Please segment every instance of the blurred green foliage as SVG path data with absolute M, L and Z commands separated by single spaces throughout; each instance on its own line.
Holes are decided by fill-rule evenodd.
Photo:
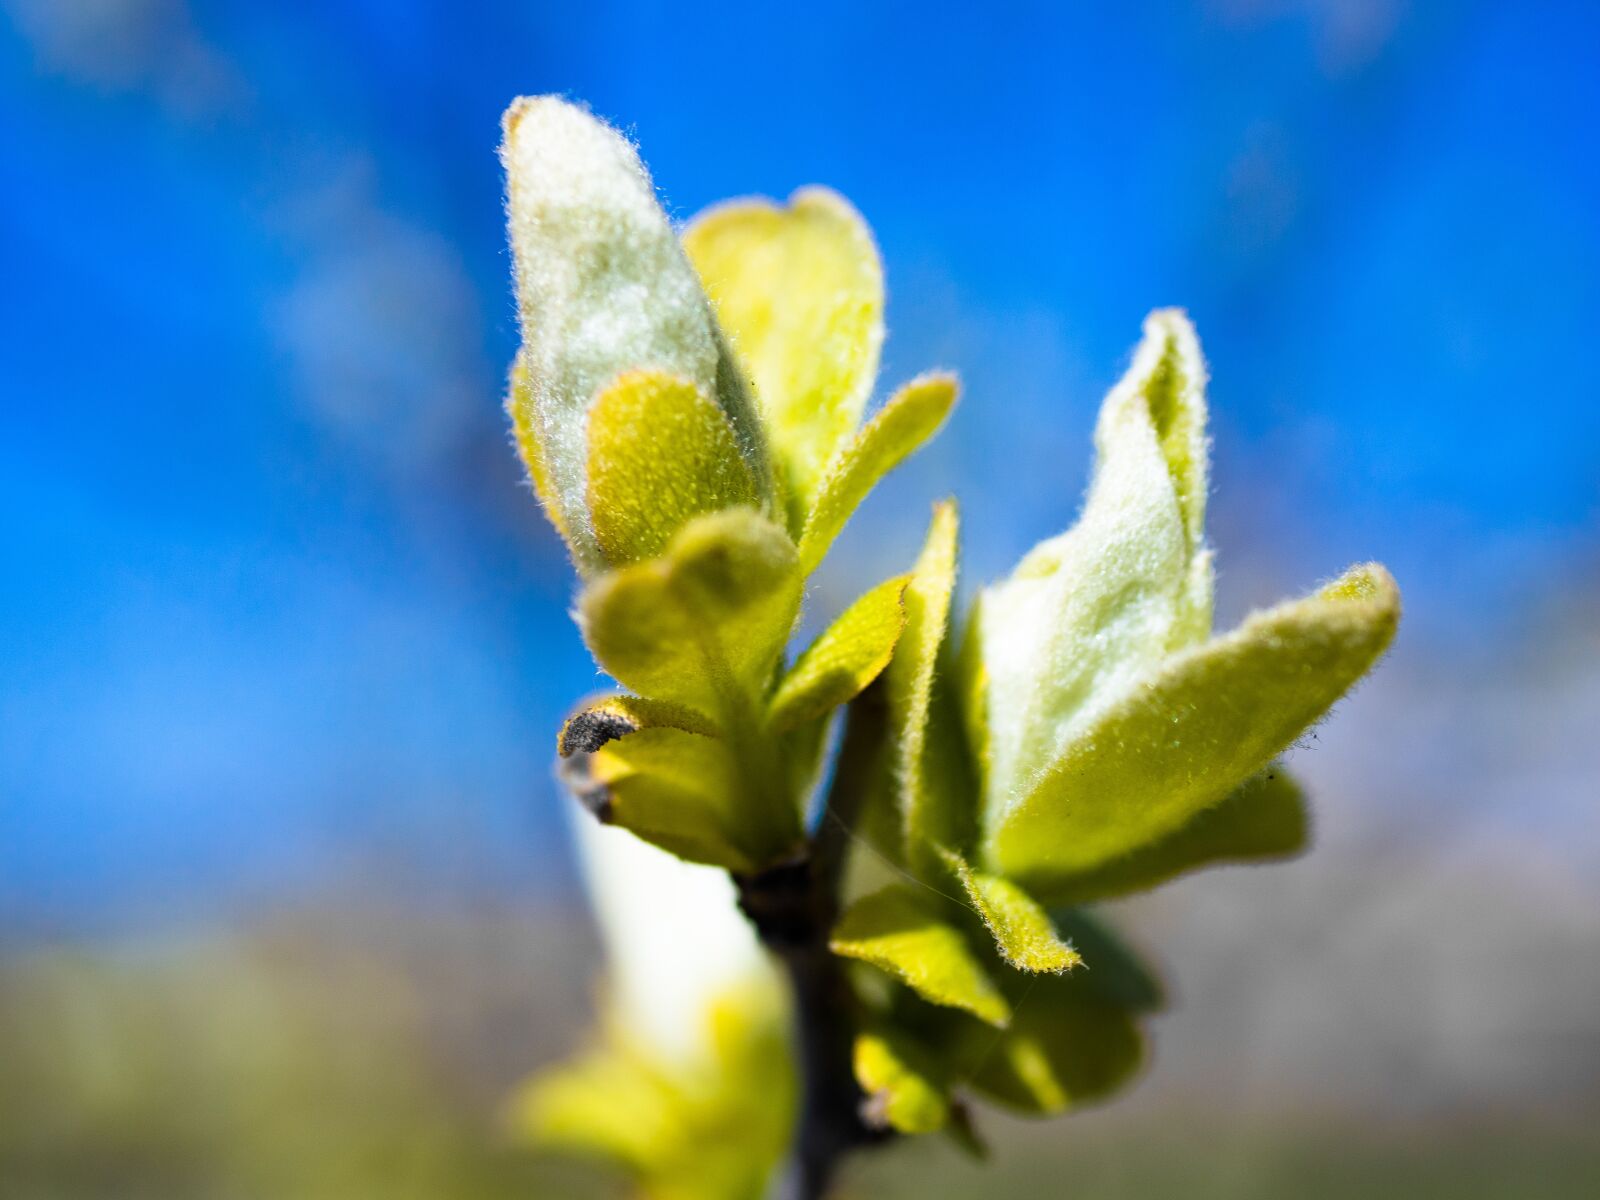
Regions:
M 0 958 L 0 1197 L 11 1200 L 612 1200 L 625 1194 L 623 1180 L 583 1163 L 527 1153 L 506 1134 L 499 1100 L 505 1081 L 565 1048 L 586 1014 L 571 1009 L 572 981 L 589 951 L 571 921 L 505 934 L 468 965 L 448 945 L 473 933 L 447 924 L 411 931 L 398 950 L 388 925 L 336 936 L 312 927 L 348 925 L 349 914 L 332 913 L 285 933 L 277 930 L 145 951 L 77 948 Z M 1457 1200 L 1576 1200 L 1591 1196 L 1600 1173 L 1600 1142 L 1576 1116 L 1570 1125 L 1500 1115 L 1377 1126 L 1345 1117 L 1313 1121 L 1293 1103 L 1279 1119 L 1241 1121 L 1219 1097 L 1145 1096 L 1061 1127 L 987 1118 L 984 1131 L 1000 1152 L 989 1163 L 970 1162 L 951 1146 L 927 1143 L 862 1159 L 846 1179 L 846 1196 L 879 1200 L 1075 1195 L 1105 1200 L 1280 1200 L 1400 1196 Z M 513 994 L 531 979 L 526 1022 L 505 1022 Z

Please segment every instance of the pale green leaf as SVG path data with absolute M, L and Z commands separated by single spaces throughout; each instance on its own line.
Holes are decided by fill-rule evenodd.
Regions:
M 730 507 L 756 507 L 758 499 L 756 488 L 726 416 L 694 383 L 653 369 L 625 372 L 603 388 L 589 407 L 587 504 L 598 544 L 608 563 L 618 566 L 659 555 L 679 528 L 696 516 Z
M 524 347 L 522 362 L 528 386 L 511 391 L 512 418 L 523 454 L 581 570 L 590 574 L 605 566 L 586 506 L 586 413 L 595 392 L 624 370 L 654 368 L 691 381 L 725 410 L 764 503 L 773 493 L 761 426 L 738 370 L 731 365 L 709 302 L 658 201 L 648 174 L 629 141 L 584 110 L 557 97 L 518 98 L 504 114 L 501 158 L 507 181 L 507 207 Z
M 888 664 L 906 619 L 902 598 L 909 576 L 900 576 L 878 585 L 857 600 L 803 652 L 781 681 L 769 704 L 768 725 L 782 732 L 819 717 L 854 697 L 876 678 Z
M 1022 801 L 1032 783 L 1087 724 L 1169 653 L 1207 635 L 1210 609 L 1209 560 L 1200 539 L 1205 487 L 1203 368 L 1192 330 L 1179 312 L 1152 313 L 1130 370 L 1104 400 L 1096 430 L 1097 465 L 1081 517 L 1071 529 L 1031 550 L 1008 580 L 984 591 L 976 628 L 983 671 L 973 676 L 985 689 L 979 703 L 987 713 L 986 807 L 1000 814 Z
M 1005 1026 L 1011 1009 L 965 934 L 945 914 L 950 902 L 903 884 L 893 884 L 861 898 L 851 905 L 834 929 L 830 945 L 835 954 L 872 964 L 899 979 L 931 1003 L 962 1009 L 994 1026 Z
M 974 870 L 957 855 L 950 854 L 948 858 L 973 905 L 994 937 L 1002 957 L 1014 968 L 1033 973 L 1060 973 L 1080 965 L 1082 958 L 1073 946 L 1058 935 L 1046 911 L 1028 894 L 1009 880 Z
M 1214 864 L 1273 861 L 1300 853 L 1307 843 L 1309 820 L 1302 791 L 1281 766 L 1273 765 L 1247 781 L 1216 806 L 1200 812 L 1172 834 L 1090 870 L 1053 879 L 1044 898 L 1053 903 L 1075 903 L 1116 897 L 1148 889 L 1186 873 Z
M 732 737 L 732 724 L 746 717 L 766 683 L 792 627 L 799 606 L 802 582 L 793 544 L 782 530 L 751 510 L 731 509 L 695 518 L 676 535 L 663 556 L 616 570 L 591 583 L 579 600 L 579 614 L 590 649 L 603 669 L 640 694 L 681 703 L 712 715 Z
M 1143 1040 L 1134 1017 L 1127 1010 L 1096 998 L 1079 971 L 1069 976 L 1041 976 L 1017 1008 L 1010 1026 L 995 1039 L 973 1027 L 967 1035 L 966 1057 L 972 1064 L 969 1086 L 990 1099 L 1025 1114 L 1042 1115 L 1057 1113 L 1108 1097 L 1132 1079 L 1143 1060 Z
M 854 1068 L 857 1080 L 867 1096 L 868 1121 L 907 1134 L 925 1134 L 943 1128 L 949 1121 L 951 1108 L 946 1085 L 939 1081 L 927 1055 L 906 1036 L 890 1027 L 877 1027 L 858 1034 L 854 1048 Z
M 511 421 L 516 446 L 542 509 L 557 531 L 571 545 L 572 538 L 567 529 L 563 499 L 557 490 L 538 430 L 538 418 L 533 405 L 532 383 L 526 348 L 517 351 L 510 374 L 505 409 Z
M 1102 865 L 1177 831 L 1198 813 L 1224 799 L 1241 782 L 1264 767 L 1315 722 L 1371 667 L 1393 637 L 1400 614 L 1399 593 L 1382 566 L 1359 566 L 1314 595 L 1253 615 L 1238 630 L 1176 655 L 1130 685 L 1064 747 L 1062 754 L 1016 804 L 988 814 L 985 864 L 1040 894 L 1050 894 L 1053 881 Z
M 877 252 L 866 224 L 846 200 L 827 189 L 812 187 L 794 193 L 786 208 L 762 199 L 734 201 L 712 208 L 693 220 L 682 240 L 754 385 L 776 452 L 800 501 L 809 502 L 827 463 L 855 429 L 875 379 L 883 333 L 883 275 Z
M 925 443 L 943 423 L 958 397 L 958 383 L 953 376 L 937 373 L 920 376 L 898 390 L 883 407 L 830 461 L 806 521 L 800 541 L 801 563 L 808 574 L 820 564 L 831 545 L 867 494 L 886 475 Z

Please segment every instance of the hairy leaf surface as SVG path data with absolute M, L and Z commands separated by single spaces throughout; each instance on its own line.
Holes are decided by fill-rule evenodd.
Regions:
M 965 934 L 944 913 L 949 902 L 904 884 L 893 884 L 859 899 L 848 909 L 835 928 L 830 945 L 834 953 L 871 964 L 895 976 L 931 1003 L 962 1009 L 992 1025 L 1004 1026 L 1010 1015 L 1010 1007 Z
M 681 527 L 694 517 L 728 507 L 755 507 L 760 497 L 726 416 L 693 382 L 658 371 L 642 370 L 624 373 L 601 390 L 589 410 L 587 498 L 595 535 L 606 561 L 616 566 L 658 556 Z
M 997 876 L 976 871 L 957 856 L 951 855 L 950 860 L 969 898 L 994 937 L 1002 957 L 1014 968 L 1033 973 L 1059 973 L 1078 966 L 1082 960 L 1077 950 L 1057 934 L 1048 914 L 1040 904 L 1014 883 Z
M 986 842 L 987 865 L 1044 895 L 1054 879 L 1101 865 L 1177 831 L 1196 814 L 1225 798 L 1240 782 L 1264 768 L 1368 670 L 1391 641 L 1399 616 L 1399 594 L 1386 570 L 1371 564 L 1356 568 L 1312 596 L 1255 614 L 1234 632 L 1177 655 L 1125 691 L 1120 699 L 1078 734 L 1017 805 L 993 815 Z
M 1043 898 L 1052 903 L 1075 903 L 1112 898 L 1146 890 L 1201 867 L 1218 864 L 1274 861 L 1300 854 L 1308 842 L 1309 819 L 1302 790 L 1281 766 L 1273 765 L 1247 781 L 1214 807 L 1199 812 L 1174 833 L 1087 871 L 1053 878 Z
M 889 663 L 906 620 L 903 598 L 909 577 L 900 576 L 884 582 L 860 597 L 802 653 L 780 683 L 769 705 L 768 720 L 773 729 L 783 731 L 819 717 L 858 694 L 880 674 Z
M 610 572 L 590 585 L 579 601 L 580 616 L 591 651 L 605 671 L 642 695 L 678 702 L 714 715 L 725 730 L 749 711 L 780 654 L 798 611 L 802 582 L 794 547 L 784 532 L 754 511 L 732 509 L 695 518 L 676 535 L 663 556 Z
M 1103 403 L 1095 435 L 1097 464 L 1082 515 L 1071 529 L 1031 550 L 1008 580 L 985 590 L 977 619 L 984 693 L 977 701 L 985 709 L 987 732 L 987 809 L 994 820 L 1023 802 L 1035 781 L 1092 720 L 1174 649 L 1206 634 L 1209 617 L 1209 557 L 1199 542 L 1205 499 L 1204 370 L 1192 330 L 1180 312 L 1152 313 L 1131 367 Z
M 852 514 L 879 481 L 931 438 L 947 417 L 957 398 L 958 385 L 953 375 L 929 374 L 918 377 L 898 390 L 885 405 L 829 462 L 800 539 L 800 561 L 808 574 L 818 566 Z
M 763 500 L 772 494 L 762 427 L 737 370 L 730 363 L 708 299 L 656 198 L 649 176 L 629 141 L 583 109 L 554 96 L 518 98 L 504 114 L 501 154 L 507 181 L 509 222 L 524 347 L 521 364 L 527 387 L 511 389 L 510 405 L 518 439 L 542 497 L 552 502 L 579 569 L 590 574 L 606 566 L 586 507 L 587 409 L 596 392 L 622 371 L 651 367 L 694 382 L 725 411 Z

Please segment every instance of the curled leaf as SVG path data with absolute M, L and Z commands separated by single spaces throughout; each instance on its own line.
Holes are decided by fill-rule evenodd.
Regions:
M 987 713 L 986 805 L 996 815 L 1019 803 L 1033 783 L 1089 721 L 1175 649 L 1206 635 L 1210 610 L 1209 558 L 1200 543 L 1205 481 L 1203 368 L 1192 330 L 1179 312 L 1152 313 L 1129 371 L 1105 399 L 1096 428 L 1097 467 L 1081 517 L 1069 531 L 1034 548 L 1007 581 L 985 590 L 976 628 L 984 693 L 976 701 Z
M 1400 614 L 1399 591 L 1384 568 L 1371 564 L 1356 568 L 1312 596 L 1255 614 L 1234 632 L 1177 655 L 1131 687 L 1066 745 L 1060 756 L 1014 806 L 990 814 L 984 860 L 993 869 L 1044 895 L 1059 878 L 1100 866 L 1177 831 L 1196 814 L 1224 799 L 1241 781 L 1261 770 L 1328 710 L 1374 663 L 1392 639 Z
M 518 98 L 504 114 L 501 158 L 506 174 L 509 224 L 524 345 L 520 368 L 527 386 L 512 389 L 510 408 L 524 458 L 581 570 L 590 574 L 606 566 L 586 505 L 587 408 L 598 390 L 622 371 L 651 367 L 692 382 L 724 409 L 761 497 L 772 495 L 762 429 L 739 372 L 725 363 L 725 347 L 707 298 L 665 216 L 646 170 L 628 140 L 581 108 L 554 96 Z

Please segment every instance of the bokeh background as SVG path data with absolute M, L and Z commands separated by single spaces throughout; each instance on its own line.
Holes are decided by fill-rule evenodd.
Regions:
M 0 0 L 0 1197 L 557 1198 L 611 1194 L 587 1174 L 516 1147 L 501 1103 L 524 1073 L 569 1049 L 588 1018 L 596 959 L 550 770 L 553 729 L 596 678 L 566 615 L 573 584 L 560 547 L 522 485 L 498 405 L 515 334 L 495 148 L 499 112 L 515 93 L 565 91 L 636 135 L 676 216 L 723 197 L 827 182 L 851 196 L 877 229 L 891 287 L 885 385 L 933 364 L 960 370 L 967 392 L 950 430 L 883 489 L 841 545 L 815 599 L 828 612 L 861 574 L 912 556 L 931 498 L 954 489 L 967 513 L 966 580 L 991 578 L 1072 517 L 1086 479 L 1092 414 L 1154 305 L 1187 306 L 1211 358 L 1222 621 L 1372 557 L 1389 563 L 1408 596 L 1405 628 L 1385 668 L 1293 755 L 1314 793 L 1318 845 L 1300 864 L 1199 876 L 1128 908 L 1134 930 L 1177 981 L 1148 1078 L 1118 1107 L 1044 1127 L 992 1122 L 1002 1162 L 985 1174 L 936 1148 L 891 1154 L 858 1176 L 861 1195 L 1581 1197 L 1600 1194 L 1600 141 L 1600 12 L 1593 4 L 1288 0 L 1112 5 L 494 3 Z

